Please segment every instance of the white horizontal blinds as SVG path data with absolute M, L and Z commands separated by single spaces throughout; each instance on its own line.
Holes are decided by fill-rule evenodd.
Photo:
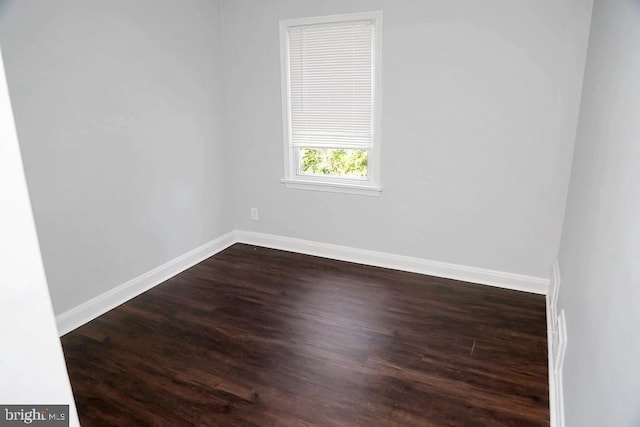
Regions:
M 320 147 L 371 148 L 373 140 L 373 125 L 372 121 L 373 99 L 373 23 L 369 21 L 360 21 L 290 27 L 288 31 L 289 37 L 291 132 L 293 145 L 299 147 Z

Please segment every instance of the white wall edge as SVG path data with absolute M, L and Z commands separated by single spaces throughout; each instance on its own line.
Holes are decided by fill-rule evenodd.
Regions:
M 178 257 L 87 301 L 57 316 L 56 321 L 59 335 L 62 336 L 150 289 L 204 260 L 225 249 L 235 243 L 234 232 L 229 232 Z
M 547 336 L 548 350 L 548 370 L 549 392 L 550 427 L 563 427 L 557 423 L 558 418 L 557 413 L 557 402 L 556 398 L 557 394 L 555 380 L 554 354 L 552 345 L 553 341 L 553 324 L 554 324 L 551 307 L 551 296 L 547 294 L 546 299 Z
M 436 261 L 350 247 L 255 232 L 235 230 L 235 238 L 237 242 L 295 252 L 344 261 L 434 276 L 513 290 L 546 295 L 549 287 L 549 279 L 503 272 Z
M 563 366 L 567 343 L 565 310 L 561 310 L 558 320 L 559 347 L 557 355 L 554 355 L 554 365 L 553 378 L 555 395 L 553 396 L 555 401 L 555 420 L 551 421 L 554 427 L 565 427 L 564 408 L 563 383 Z
M 553 280 L 557 283 L 559 284 L 561 280 L 559 263 L 557 259 L 554 263 L 553 268 Z
M 547 309 L 551 312 L 547 314 L 549 315 L 551 320 L 549 327 L 550 326 L 553 338 L 555 338 L 555 334 L 557 333 L 557 321 L 556 323 L 557 315 L 557 301 L 560 283 L 558 263 L 556 259 L 552 268 L 550 281 L 549 286 L 547 302 Z M 551 350 L 555 353 L 555 348 L 552 344 Z
M 552 280 L 554 284 L 553 289 L 553 293 L 550 292 L 552 307 L 554 310 L 553 314 L 557 315 L 557 305 L 559 296 L 559 292 L 561 283 L 561 277 L 559 264 L 557 260 L 556 260 L 553 266 L 552 275 L 553 273 Z
M 556 365 L 557 351 L 560 350 L 556 348 L 559 344 L 557 340 L 559 332 L 558 327 L 558 323 L 557 306 L 559 291 L 561 284 L 560 268 L 557 259 L 553 266 L 550 283 L 549 293 L 546 297 L 547 336 L 548 346 L 548 364 L 549 386 L 550 427 L 565 427 L 564 414 L 564 403 L 562 385 L 562 376 L 561 367 Z

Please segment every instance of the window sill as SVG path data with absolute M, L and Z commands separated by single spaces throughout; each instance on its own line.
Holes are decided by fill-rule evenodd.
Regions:
M 381 187 L 377 186 L 355 184 L 339 183 L 335 183 L 303 180 L 291 179 L 282 179 L 281 182 L 285 184 L 287 188 L 319 191 L 341 193 L 361 195 L 378 197 L 381 192 Z

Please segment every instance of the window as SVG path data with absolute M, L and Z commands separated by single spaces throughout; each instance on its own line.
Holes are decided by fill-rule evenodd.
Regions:
M 380 132 L 379 127 L 380 105 L 380 39 L 381 11 L 324 17 L 286 20 L 280 23 L 283 103 L 285 177 L 283 181 L 288 187 L 371 195 L 379 195 Z

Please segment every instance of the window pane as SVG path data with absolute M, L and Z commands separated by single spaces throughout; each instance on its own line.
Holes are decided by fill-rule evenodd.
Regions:
M 367 179 L 367 174 L 368 155 L 367 150 L 341 149 L 319 148 L 301 148 L 299 151 L 299 173 L 305 175 L 329 176 L 360 179 Z

